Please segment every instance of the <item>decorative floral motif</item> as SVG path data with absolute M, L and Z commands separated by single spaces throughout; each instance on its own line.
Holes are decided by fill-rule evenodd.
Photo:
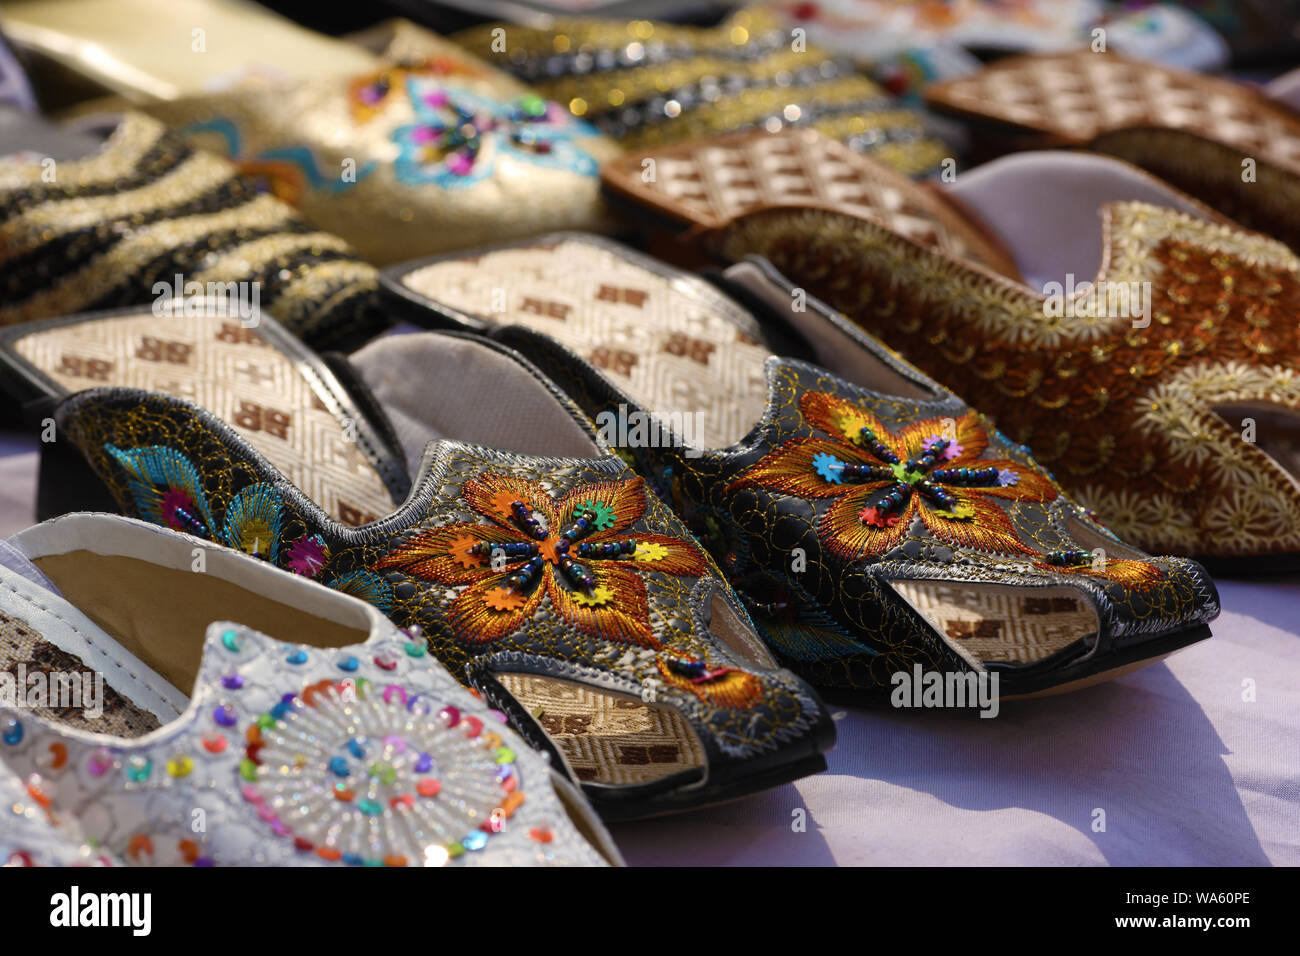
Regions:
M 463 716 L 456 706 L 437 707 L 428 697 L 392 683 L 381 689 L 365 679 L 317 682 L 284 699 L 247 728 L 245 756 L 240 765 L 243 796 L 277 836 L 291 840 L 300 852 L 313 852 L 327 861 L 358 865 L 442 865 L 465 853 L 479 851 L 524 801 L 514 764 L 515 753 L 477 717 Z
M 1050 480 L 1016 461 L 983 458 L 989 438 L 976 413 L 968 412 L 956 419 L 922 419 L 893 434 L 876 416 L 845 400 L 827 393 L 805 392 L 799 406 L 807 423 L 831 437 L 792 439 L 741 475 L 727 490 L 760 487 L 812 499 L 835 498 L 818 524 L 831 552 L 845 561 L 886 553 L 902 541 L 917 518 L 936 538 L 954 546 L 989 552 L 1021 554 L 1034 553 L 1020 539 L 1003 509 L 994 500 L 1048 502 L 1059 494 Z
M 439 56 L 416 62 L 388 65 L 372 73 L 356 77 L 350 82 L 348 97 L 353 119 L 359 123 L 365 123 L 376 117 L 390 101 L 394 92 L 403 88 L 409 77 L 424 76 L 446 77 L 451 76 L 482 76 L 486 72 L 467 59 Z
M 494 641 L 525 625 L 547 597 L 556 616 L 589 636 L 644 647 L 660 647 L 651 626 L 645 586 L 639 574 L 652 571 L 677 576 L 700 576 L 708 570 L 704 557 L 692 543 L 657 534 L 626 535 L 627 530 L 646 513 L 646 493 L 642 479 L 579 485 L 555 501 L 536 481 L 489 472 L 464 483 L 462 499 L 490 523 L 455 523 L 420 532 L 374 565 L 378 569 L 398 569 L 419 578 L 450 586 L 467 585 L 448 608 L 448 620 L 459 638 L 476 644 Z
M 595 131 L 572 119 L 565 110 L 532 94 L 505 104 L 432 80 L 410 76 L 407 85 L 417 122 L 395 129 L 391 138 L 402 147 L 394 169 L 399 180 L 410 184 L 434 183 L 443 188 L 461 188 L 493 176 L 499 156 L 505 155 L 534 164 L 594 176 L 598 169 L 595 159 L 575 143 L 575 137 L 595 135 Z

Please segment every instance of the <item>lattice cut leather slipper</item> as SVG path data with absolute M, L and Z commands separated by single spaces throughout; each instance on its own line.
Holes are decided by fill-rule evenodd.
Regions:
M 815 132 L 688 143 L 659 153 L 657 181 L 646 184 L 627 162 L 606 167 L 606 185 L 660 214 L 657 222 L 679 242 L 694 241 L 724 262 L 762 255 L 800 288 L 827 301 L 956 392 L 975 399 L 1015 441 L 1025 443 L 1074 495 L 1126 540 L 1153 551 L 1235 562 L 1300 554 L 1300 353 L 1292 317 L 1300 308 L 1300 260 L 1283 244 L 1237 226 L 1185 194 L 1124 162 L 1090 154 L 1047 151 L 1015 154 L 965 173 L 942 194 L 947 212 L 962 211 L 966 228 L 956 233 L 926 206 L 935 195 L 858 156 L 842 156 L 857 178 L 877 177 L 891 198 L 884 213 L 860 204 L 784 199 L 776 206 L 762 202 L 766 190 L 781 192 L 782 166 L 817 162 L 834 144 L 808 145 Z M 757 178 L 742 194 L 722 177 L 690 177 L 704 166 L 723 171 L 742 166 Z M 994 251 L 1009 250 L 1024 281 L 989 267 Z M 992 247 L 969 244 L 980 233 L 996 237 Z
M 571 771 L 607 819 L 673 811 L 746 794 L 824 769 L 834 730 L 814 691 L 774 663 L 724 579 L 683 526 L 603 444 L 577 409 L 520 356 L 483 339 L 427 334 L 381 339 L 355 354 L 356 372 L 387 410 L 418 477 L 405 502 L 354 528 L 328 513 L 269 459 L 276 447 L 265 434 L 234 428 L 193 403 L 128 388 L 87 390 L 67 399 L 55 414 L 68 444 L 81 450 L 122 511 L 227 544 L 371 602 L 402 626 L 421 626 L 436 657 L 505 712 L 522 735 Z M 42 469 L 42 481 L 61 481 L 59 468 Z
M 375 271 L 336 236 L 313 229 L 279 199 L 259 191 L 256 182 L 219 157 L 189 147 L 155 120 L 137 113 L 127 113 L 83 134 L 99 146 L 83 155 L 65 155 L 67 132 L 32 120 L 8 139 L 23 154 L 0 167 L 0 326 L 83 311 L 154 302 L 194 286 L 230 298 L 248 315 L 270 312 L 294 334 L 320 348 L 353 348 L 387 326 L 375 303 Z
M 1115 54 L 1084 51 L 1023 56 L 1000 60 L 973 74 L 935 83 L 924 94 L 932 107 L 968 119 L 977 135 L 977 149 L 990 157 L 1012 149 L 1075 146 L 1119 157 L 1142 167 L 1251 228 L 1270 234 L 1300 250 L 1300 100 L 1293 91 L 1294 78 L 1260 89 L 1235 81 L 1172 68 Z
M 558 19 L 543 28 L 504 24 L 508 43 L 504 53 L 496 50 L 495 38 L 503 24 L 487 24 L 466 30 L 450 38 L 474 54 L 509 71 L 590 122 L 634 152 L 711 133 L 754 128 L 812 127 L 908 175 L 926 175 L 955 151 L 929 128 L 921 113 L 907 107 L 855 68 L 852 62 L 810 45 L 797 49 L 791 33 L 771 10 L 741 10 L 714 27 L 694 27 L 644 20 Z
M 527 354 L 577 400 L 696 531 L 749 603 L 761 632 L 780 660 L 827 692 L 877 698 L 888 693 L 895 674 L 914 668 L 961 674 L 998 673 L 1004 697 L 1063 689 L 1113 676 L 1206 636 L 1219 607 L 1213 585 L 1199 565 L 1175 558 L 1151 558 L 1119 541 L 1070 500 L 1033 460 L 960 400 L 812 298 L 806 311 L 792 311 L 793 290 L 765 264 L 746 262 L 720 280 L 746 299 L 749 309 L 704 281 L 592 236 L 562 235 L 389 269 L 383 277 L 386 290 L 405 301 L 408 317 L 483 328 Z M 771 355 L 755 338 L 755 329 L 797 329 L 824 367 Z M 621 347 L 629 359 L 609 360 Z
M 198 538 L 118 516 L 81 513 L 37 525 L 5 541 L 0 558 L 0 650 L 27 651 L 23 695 L 43 681 L 50 692 L 39 709 L 11 696 L 0 703 L 0 793 L 6 767 L 23 781 L 28 799 L 103 853 L 136 865 L 600 865 L 621 862 L 609 835 L 575 789 L 433 659 L 419 636 L 400 631 L 373 606 Z M 0 818 L 0 843 L 15 839 Z M 220 621 L 221 615 L 240 617 L 246 625 Z

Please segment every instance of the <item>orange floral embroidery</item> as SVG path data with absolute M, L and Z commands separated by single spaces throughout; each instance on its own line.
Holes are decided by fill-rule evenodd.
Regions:
M 376 563 L 376 569 L 399 569 L 415 577 L 446 585 L 469 585 L 452 601 L 447 618 L 459 638 L 474 643 L 492 642 L 524 626 L 548 597 L 553 614 L 584 633 L 601 639 L 657 649 L 660 645 L 652 630 L 643 573 L 651 571 L 675 576 L 700 576 L 707 572 L 707 562 L 695 544 L 660 534 L 627 535 L 627 529 L 645 515 L 646 495 L 643 479 L 582 484 L 555 500 L 540 484 L 520 477 L 488 473 L 465 482 L 462 499 L 489 523 L 455 523 L 421 532 Z
M 953 420 L 929 419 L 913 423 L 894 434 L 876 416 L 850 402 L 830 394 L 809 392 L 800 397 L 800 407 L 806 422 L 831 437 L 792 439 L 741 475 L 728 489 L 759 487 L 809 499 L 834 499 L 817 527 L 829 550 L 844 561 L 886 553 L 902 541 L 917 517 L 936 538 L 954 546 L 999 553 L 1031 554 L 996 501 L 1050 502 L 1059 492 L 1049 478 L 1013 460 L 981 458 L 988 446 L 988 436 L 976 413 L 968 412 Z

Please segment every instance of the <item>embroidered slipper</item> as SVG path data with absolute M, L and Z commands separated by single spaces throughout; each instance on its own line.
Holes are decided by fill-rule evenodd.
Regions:
M 421 626 L 436 657 L 506 713 L 523 736 L 573 773 L 607 820 L 686 809 L 763 789 L 822 770 L 835 733 L 814 691 L 774 663 L 725 581 L 681 524 L 601 442 L 583 415 L 532 367 L 507 349 L 472 337 L 428 334 L 381 339 L 356 354 L 357 373 L 387 409 L 418 476 L 403 505 L 354 528 L 322 510 L 311 490 L 272 465 L 273 442 L 261 433 L 232 427 L 190 402 L 128 388 L 86 390 L 66 400 L 55 414 L 67 440 L 84 454 L 123 511 L 259 554 L 266 560 L 370 601 L 402 626 Z M 42 466 L 42 480 L 59 481 L 54 470 Z
M 1193 199 L 1124 162 L 1092 155 L 1049 151 L 1017 154 L 963 174 L 944 194 L 948 211 L 964 209 L 965 230 L 957 234 L 929 208 L 933 194 L 808 132 L 689 143 L 657 152 L 657 180 L 646 184 L 628 161 L 605 170 L 607 187 L 653 210 L 679 244 L 692 240 L 726 262 L 761 255 L 801 288 L 839 309 L 958 393 L 971 397 L 1121 537 L 1147 550 L 1237 563 L 1256 558 L 1271 567 L 1280 556 L 1300 555 L 1300 377 L 1300 343 L 1287 316 L 1300 309 L 1300 260 L 1282 244 L 1236 226 Z M 820 182 L 879 180 L 883 214 L 856 200 L 840 202 L 831 185 L 811 200 L 765 204 L 765 192 L 779 187 L 788 167 Z M 968 237 L 992 233 L 1012 254 L 1025 282 L 990 266 L 990 254 Z M 743 174 L 755 185 L 728 185 Z
M 34 69 L 39 89 L 53 95 L 47 107 L 53 109 L 111 91 L 139 104 L 241 85 L 274 83 L 296 77 L 311 78 L 330 72 L 359 72 L 373 67 L 374 59 L 355 45 L 310 31 L 258 5 L 231 0 L 60 0 L 9 0 L 3 4 L 4 29 L 16 46 L 38 61 Z
M 742 129 L 810 126 L 906 174 L 920 176 L 936 171 L 955 149 L 931 132 L 921 114 L 906 107 L 845 60 L 798 41 L 771 10 L 741 10 L 714 27 L 700 28 L 645 20 L 557 19 L 544 27 L 492 24 L 472 28 L 451 37 L 468 51 L 512 73 L 635 152 L 702 135 Z M 504 52 L 496 39 L 503 28 L 508 39 Z
M 359 526 L 391 511 L 411 488 L 405 458 L 391 427 L 366 390 L 350 380 L 345 362 L 321 360 L 267 315 L 253 322 L 232 314 L 225 300 L 174 300 L 158 311 L 139 307 L 33 322 L 0 330 L 0 383 L 33 423 L 41 427 L 64 396 L 87 388 L 114 385 L 178 395 L 200 403 L 257 446 L 266 459 L 341 522 Z M 87 473 L 80 455 L 64 440 L 44 444 L 36 510 L 41 519 L 92 505 L 114 511 L 111 498 L 103 494 L 87 500 Z
M 8 141 L 23 151 L 0 166 L 0 326 L 38 318 L 166 300 L 195 284 L 217 295 L 229 295 L 251 314 L 264 307 L 294 333 L 319 348 L 349 348 L 374 335 L 388 323 L 375 304 L 375 268 L 360 260 L 341 239 L 308 226 L 288 205 L 265 193 L 224 159 L 188 147 L 155 120 L 129 112 L 98 132 L 96 149 L 75 156 L 76 145 L 89 139 L 92 130 L 61 130 L 30 119 Z
M 520 237 L 563 228 L 610 230 L 614 227 L 602 204 L 597 176 L 599 163 L 619 153 L 614 142 L 509 76 L 431 33 L 422 56 L 380 64 L 366 72 L 322 77 L 261 89 L 244 89 L 154 103 L 142 109 L 181 132 L 191 144 L 228 157 L 268 182 L 275 194 L 298 208 L 310 222 L 349 241 L 368 260 L 380 265 L 499 238 Z
M 0 701 L 0 763 L 24 779 L 30 796 L 52 815 L 76 821 L 85 839 L 132 864 L 175 865 L 597 865 L 622 862 L 607 833 L 577 792 L 431 657 L 419 636 L 399 631 L 372 606 L 195 537 L 112 515 L 74 514 L 31 528 L 5 541 L 0 561 L 0 646 L 7 655 L 26 651 L 24 693 L 41 684 L 63 695 L 33 709 L 12 698 Z M 232 614 L 248 624 L 220 623 Z
M 1235 81 L 1164 67 L 1145 61 L 1086 51 L 1009 58 L 995 63 L 972 75 L 934 84 L 924 94 L 932 107 L 968 119 L 982 140 L 979 148 L 987 157 L 1018 148 L 1077 146 L 1133 162 L 1253 229 L 1265 232 L 1300 250 L 1300 96 L 1295 95 L 1293 78 L 1260 90 Z
M 797 297 L 768 267 L 745 263 L 725 280 L 750 298 L 754 314 L 703 281 L 596 238 L 567 235 L 391 269 L 382 278 L 387 289 L 428 320 L 491 327 L 495 336 L 525 352 L 570 393 L 698 533 L 751 606 L 760 631 L 782 662 L 828 692 L 880 698 L 911 668 L 969 675 L 998 674 L 1003 697 L 1061 690 L 1112 677 L 1202 638 L 1218 609 L 1214 587 L 1200 566 L 1178 559 L 1149 557 L 1122 543 L 1061 494 L 1054 481 L 977 413 L 812 298 L 803 312 L 790 310 Z M 824 367 L 771 355 L 752 338 L 755 326 L 797 328 Z M 621 347 L 631 358 L 621 363 L 609 359 Z

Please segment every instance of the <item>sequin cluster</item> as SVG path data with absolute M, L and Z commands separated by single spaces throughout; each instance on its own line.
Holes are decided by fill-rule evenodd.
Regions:
M 511 750 L 497 733 L 486 730 L 481 719 L 392 683 L 381 688 L 363 679 L 319 682 L 281 700 L 247 728 L 245 754 L 240 764 L 241 793 L 276 836 L 291 840 L 297 850 L 348 865 L 443 865 L 468 852 L 481 851 L 524 801 Z

